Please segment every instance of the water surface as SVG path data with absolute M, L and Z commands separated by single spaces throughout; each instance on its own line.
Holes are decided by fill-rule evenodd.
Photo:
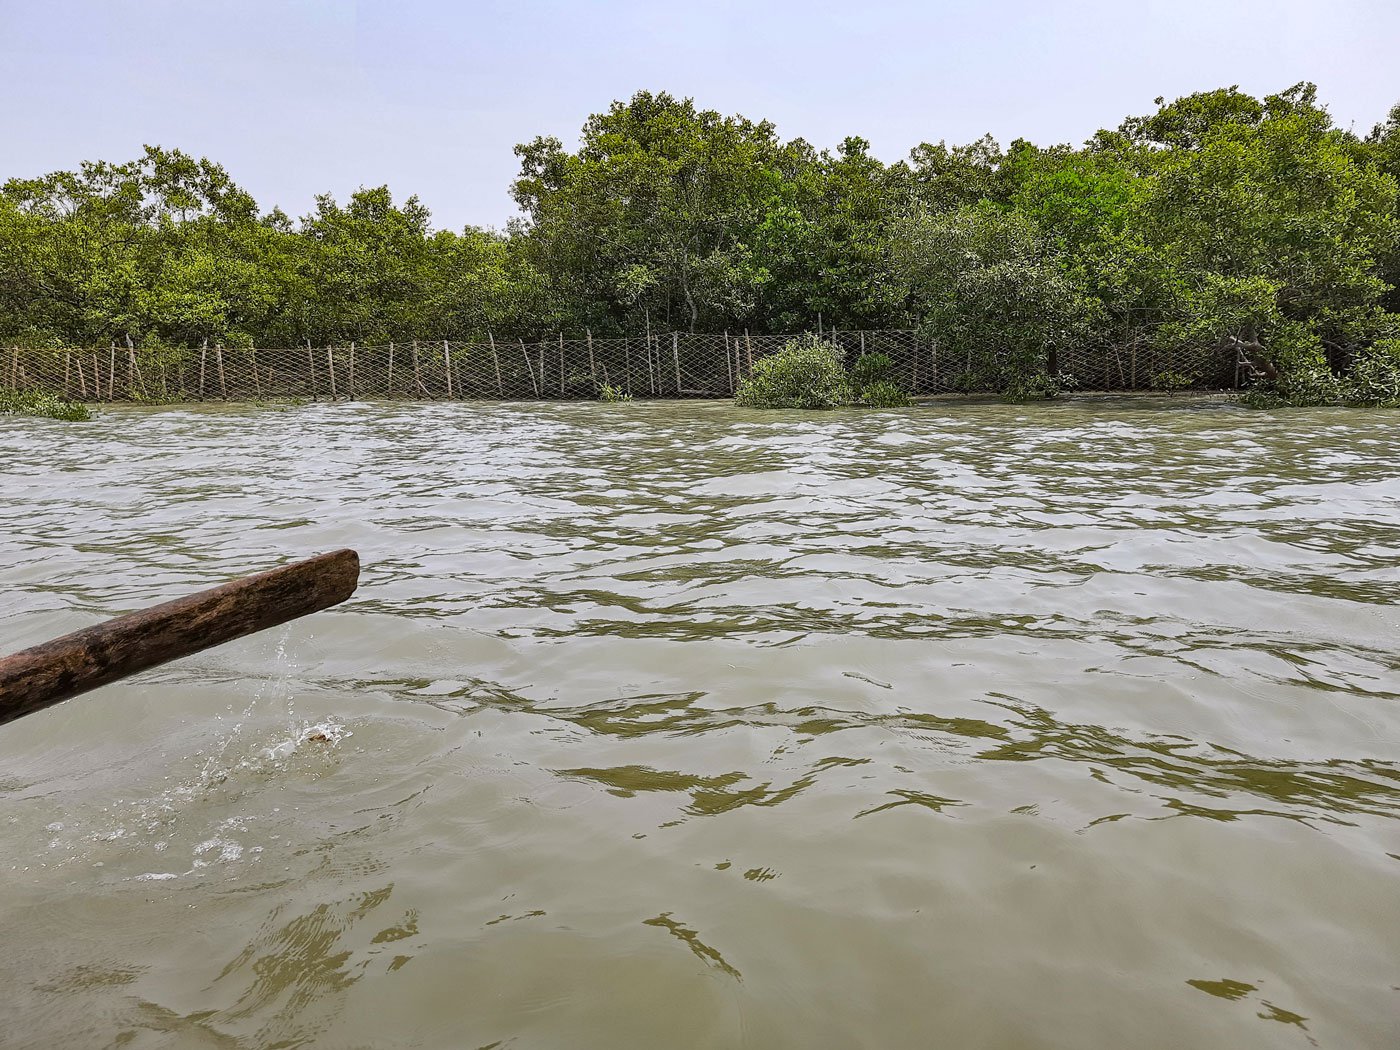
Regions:
M 360 405 L 107 411 L 90 425 L 5 419 L 0 430 L 0 650 L 13 649 L 291 557 L 352 545 L 366 564 L 359 593 L 346 606 L 119 684 L 0 729 L 0 1043 L 7 1047 L 840 1048 L 1394 1047 L 1400 1040 L 1400 430 L 1393 415 L 1345 410 L 1256 414 L 1217 400 L 1088 400 L 1034 407 L 954 403 L 884 412 L 762 413 L 713 404 Z

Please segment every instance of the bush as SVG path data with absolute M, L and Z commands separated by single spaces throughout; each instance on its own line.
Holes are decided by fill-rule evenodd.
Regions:
M 1349 404 L 1388 407 L 1400 407 L 1400 338 L 1381 340 L 1359 354 L 1344 384 L 1343 397 Z
M 893 367 L 893 360 L 887 354 L 867 352 L 861 354 L 850 368 L 850 380 L 853 387 L 861 391 L 877 383 L 889 380 Z
M 885 408 L 908 407 L 912 402 L 902 388 L 892 381 L 881 379 L 864 386 L 860 391 L 860 403 L 866 407 Z
M 751 376 L 742 381 L 735 397 L 736 404 L 747 407 L 820 409 L 852 404 L 855 399 L 842 362 L 842 352 L 833 343 L 811 335 L 804 335 L 788 342 L 777 354 L 761 359 L 754 364 Z
M 1012 402 L 1019 402 L 1054 399 L 1067 390 L 1072 390 L 1078 386 L 1077 380 L 1071 375 L 1064 373 L 1052 374 L 1044 371 L 1040 371 L 1011 377 L 1004 392 L 1005 399 Z
M 84 421 L 92 418 L 92 413 L 84 403 L 70 401 L 51 394 L 34 391 L 0 391 L 0 414 L 24 415 L 70 421 Z
M 628 402 L 633 401 L 633 397 L 625 392 L 621 389 L 610 384 L 606 383 L 600 387 L 598 395 L 598 400 L 605 402 Z

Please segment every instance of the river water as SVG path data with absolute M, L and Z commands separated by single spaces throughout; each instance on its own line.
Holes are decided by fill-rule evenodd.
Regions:
M 5 419 L 0 444 L 0 651 L 299 556 L 350 545 L 365 564 L 358 595 L 336 610 L 185 660 L 0 728 L 0 1044 L 6 1047 L 647 1048 L 1388 1048 L 1400 1044 L 1400 435 L 1394 414 L 1339 410 L 1257 414 L 1218 400 L 1080 400 L 1040 407 L 952 403 L 882 412 L 763 413 L 714 404 L 359 405 L 107 411 L 88 425 Z

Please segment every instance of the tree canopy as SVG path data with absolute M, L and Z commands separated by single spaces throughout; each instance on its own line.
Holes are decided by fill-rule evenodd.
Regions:
M 1259 99 L 1231 87 L 1167 101 L 1075 145 L 921 143 L 895 164 L 884 163 L 855 135 L 830 152 L 780 135 L 771 122 L 700 109 L 692 100 L 643 91 L 589 118 L 574 149 L 548 136 L 517 146 L 521 172 L 511 188 L 521 214 L 506 230 L 435 230 L 424 203 L 369 186 L 342 203 L 326 194 L 300 219 L 260 208 L 219 164 L 153 145 L 133 162 L 85 162 L 78 171 L 14 178 L 0 186 L 0 338 L 30 343 L 169 345 L 282 345 L 419 338 L 533 337 L 557 330 L 618 334 L 653 329 L 794 331 L 817 327 L 919 327 L 1004 379 L 1053 369 L 1056 349 L 1077 345 L 1233 348 L 1277 386 L 1326 383 L 1375 346 L 1400 336 L 1399 104 L 1364 137 L 1337 126 L 1308 83 Z

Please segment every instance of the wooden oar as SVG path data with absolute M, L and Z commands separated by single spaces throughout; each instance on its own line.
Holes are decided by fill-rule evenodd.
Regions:
M 307 559 L 104 622 L 7 657 L 0 657 L 0 723 L 8 722 L 97 687 L 164 663 L 338 604 L 355 592 L 359 574 L 358 553 L 345 549 Z

